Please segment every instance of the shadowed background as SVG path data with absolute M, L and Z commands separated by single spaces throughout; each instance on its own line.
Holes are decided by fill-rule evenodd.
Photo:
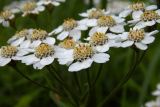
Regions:
M 109 103 L 110 106 L 115 107 L 140 107 L 144 102 L 152 99 L 151 92 L 156 88 L 156 84 L 160 81 L 160 34 L 158 34 L 154 43 L 150 45 L 148 50 L 142 62 L 134 75 L 123 88 L 122 87 Z M 0 68 L 0 107 L 56 107 L 52 99 L 52 95 L 48 91 L 29 82 L 22 77 L 16 72 L 8 66 Z M 5 28 L 0 24 L 0 46 L 6 45 L 6 41 L 18 30 L 25 28 L 41 28 L 47 30 L 48 32 L 57 27 L 62 23 L 65 18 L 71 18 L 80 19 L 78 14 L 84 11 L 94 4 L 85 4 L 86 1 L 78 0 L 66 0 L 66 2 L 57 7 L 53 8 L 52 13 L 46 10 L 38 15 L 36 21 L 28 17 L 22 18 L 23 17 L 18 17 L 15 22 L 16 26 L 16 29 L 11 27 Z M 111 90 L 120 80 L 129 69 L 133 61 L 132 57 L 132 53 L 131 49 L 117 48 L 119 49 L 112 49 L 108 52 L 111 56 L 111 60 L 108 63 L 104 65 L 103 70 L 105 71 L 101 76 L 102 79 L 97 83 L 96 87 L 103 86 L 101 90 L 95 90 L 102 95 L 105 96 L 109 94 Z M 18 63 L 19 68 L 33 79 L 45 85 L 46 83 L 44 75 L 46 75 L 46 71 L 33 71 L 33 68 L 31 66 L 27 67 L 23 64 Z M 0 0 L 0 11 L 6 5 L 14 1 L 15 0 Z M 102 0 L 100 7 L 104 7 L 107 2 L 104 0 Z M 147 4 L 154 3 L 153 1 L 146 1 Z M 108 4 L 112 2 L 112 0 L 109 0 Z M 118 1 L 123 1 L 124 0 L 116 0 Z

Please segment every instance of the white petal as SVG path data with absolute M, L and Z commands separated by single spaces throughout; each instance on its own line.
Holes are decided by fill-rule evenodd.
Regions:
M 19 56 L 23 56 L 29 53 L 29 51 L 22 49 L 18 51 L 16 55 Z
M 37 9 L 39 11 L 44 11 L 45 9 L 45 7 L 43 6 L 38 6 Z
M 51 37 L 47 37 L 44 41 L 43 39 L 43 42 L 51 45 L 55 44 L 55 38 Z
M 125 48 L 133 45 L 134 41 L 126 41 L 122 43 L 121 46 L 121 47 Z
M 78 25 L 75 29 L 84 31 L 88 29 L 89 28 L 85 25 Z
M 113 47 L 117 48 L 121 46 L 121 42 L 113 40 L 109 40 L 108 43 L 109 47 Z
M 108 61 L 110 57 L 108 54 L 104 53 L 97 53 L 99 54 L 95 54 L 93 57 L 93 60 L 97 63 L 104 63 Z
M 8 58 L 0 57 L 0 66 L 4 66 L 10 62 L 11 60 L 11 58 Z
M 126 40 L 128 37 L 128 32 L 124 32 L 124 33 L 117 35 L 120 36 L 121 41 L 122 40 Z
M 70 65 L 69 69 L 68 70 L 68 71 L 73 72 L 79 71 L 83 69 L 89 68 L 93 62 L 93 60 L 89 59 L 86 60 L 82 62 L 76 62 Z
M 153 42 L 154 42 L 155 38 L 156 37 L 150 36 L 146 36 L 141 42 L 144 44 L 149 44 Z
M 2 24 L 4 27 L 9 27 L 10 23 L 9 25 L 9 21 L 3 21 Z
M 160 23 L 160 19 L 159 19 L 155 21 L 158 23 Z
M 105 44 L 101 46 L 97 46 L 95 47 L 98 52 L 105 52 L 109 50 L 109 45 L 107 44 Z
M 34 48 L 38 46 L 43 42 L 39 40 L 35 40 L 37 41 L 33 41 L 30 46 L 32 48 Z
M 135 24 L 139 21 L 141 21 L 139 19 L 136 19 L 128 21 L 129 25 L 131 22 L 131 24 Z
M 68 31 L 64 31 L 58 35 L 57 38 L 59 40 L 64 40 L 68 35 L 69 37 L 69 32 Z
M 157 5 L 149 5 L 151 6 L 147 6 L 146 9 L 147 10 L 156 10 L 157 9 Z
M 116 39 L 118 35 L 111 33 L 107 33 L 106 36 L 110 39 Z
M 34 69 L 39 69 L 39 70 L 45 67 L 45 65 L 41 65 L 40 63 L 36 63 L 34 64 L 33 65 Z
M 61 4 L 58 2 L 51 2 L 51 4 L 55 6 L 59 6 Z
M 23 44 L 23 42 L 25 38 L 26 37 L 21 37 L 23 38 L 20 38 L 11 43 L 11 45 L 16 46 L 20 45 L 22 42 Z
M 20 44 L 20 48 L 29 48 L 29 47 L 31 43 L 31 41 L 29 40 L 27 40 L 25 41 Z
M 79 15 L 83 17 L 88 17 L 88 14 L 86 13 L 80 13 Z
M 120 23 L 124 22 L 126 20 L 124 18 L 118 17 L 114 15 L 112 15 L 112 17 L 116 22 L 117 24 Z
M 7 42 L 9 44 L 16 40 L 18 38 L 15 36 L 11 37 Z
M 155 11 L 157 12 L 155 13 L 159 13 L 157 14 L 160 15 L 160 9 L 159 9 Z
M 140 19 L 140 18 L 143 13 L 143 11 L 139 10 L 141 11 L 134 11 L 132 14 L 132 18 L 136 20 L 136 19 Z
M 133 10 L 127 9 L 123 11 L 119 14 L 119 17 L 127 17 L 132 11 Z
M 110 27 L 110 31 L 111 31 L 115 33 L 120 33 L 124 32 L 124 26 L 122 25 L 114 25 L 116 26 Z
M 152 20 L 153 21 L 149 21 L 145 22 L 145 25 L 148 26 L 152 26 L 156 24 L 156 21 Z
M 146 34 L 148 36 L 153 36 L 157 34 L 158 33 L 160 32 L 157 30 L 155 30 L 151 32 Z
M 86 23 L 88 25 L 86 26 L 92 27 L 97 25 L 97 19 L 88 19 Z
M 149 47 L 147 45 L 139 42 L 137 42 L 136 44 L 135 42 L 135 46 L 140 49 L 143 50 L 145 50 Z
M 75 41 L 80 39 L 81 37 L 81 31 L 77 30 L 72 30 L 69 35 L 69 36 L 73 37 L 73 38 Z
M 145 22 L 141 21 L 137 23 L 134 28 L 137 29 L 141 29 L 146 27 L 146 26 Z
M 36 57 L 34 56 L 36 55 L 29 55 L 22 58 L 22 63 L 25 63 L 26 65 L 30 65 L 35 63 L 41 60 Z
M 47 65 L 51 64 L 54 60 L 54 57 L 53 56 L 51 57 L 42 58 L 40 62 L 41 65 Z
M 54 33 L 57 34 L 61 32 L 62 32 L 63 28 L 63 26 L 59 26 L 58 28 L 49 33 L 49 35 L 53 35 Z

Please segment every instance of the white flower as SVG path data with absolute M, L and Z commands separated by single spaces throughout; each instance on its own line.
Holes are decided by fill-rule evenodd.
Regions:
M 113 16 L 103 16 L 99 18 L 98 19 L 96 22 L 96 23 L 92 29 L 91 29 L 89 33 L 94 34 L 92 33 L 99 32 L 106 32 L 108 29 L 112 32 L 116 33 L 120 33 L 124 32 L 124 27 L 125 23 L 123 22 L 126 21 L 122 18 L 115 16 L 111 15 Z
M 65 0 L 39 0 L 37 4 L 40 5 L 49 5 L 50 4 L 55 6 L 59 6 L 60 4 L 60 2 L 65 2 Z
M 59 64 L 63 65 L 67 64 L 68 66 L 72 61 L 73 60 L 72 57 L 68 57 L 68 53 L 72 52 L 70 53 L 72 53 L 74 48 L 75 47 L 77 43 L 74 39 L 70 38 L 67 38 L 58 44 L 60 45 L 57 47 L 57 56 Z
M 158 30 L 153 31 L 149 33 L 147 33 L 142 29 L 133 28 L 132 30 L 131 28 L 129 32 L 124 32 L 121 36 L 123 37 L 121 38 L 125 40 L 123 41 L 121 46 L 124 47 L 129 47 L 133 45 L 135 45 L 138 49 L 145 50 L 148 48 L 147 44 L 152 44 L 150 43 L 154 42 L 155 38 L 156 37 L 152 36 L 158 33 Z
M 83 22 L 79 21 L 77 21 L 73 19 L 68 19 L 64 21 L 63 25 L 60 26 L 56 29 L 51 32 L 50 35 L 57 34 L 58 34 L 57 39 L 59 40 L 63 40 L 67 37 L 70 36 L 68 37 L 73 37 L 73 39 L 78 40 L 80 39 L 81 35 L 81 30 L 86 30 L 89 28 L 85 25 L 81 23 Z
M 9 10 L 5 10 L 1 12 L 0 15 L 0 24 L 1 22 L 4 27 L 9 27 L 10 25 L 9 21 L 13 19 L 15 16 L 13 12 Z
M 85 43 L 81 43 L 77 44 L 74 48 L 75 49 L 70 49 L 69 51 L 65 52 L 63 57 L 61 57 L 60 63 L 66 64 L 70 64 L 68 71 L 73 72 L 79 71 L 83 69 L 89 68 L 93 62 L 100 63 L 104 63 L 108 61 L 109 61 L 109 57 L 110 57 L 108 54 L 104 53 L 98 52 L 95 50 L 94 49 L 91 44 Z
M 55 40 L 52 36 L 51 38 L 50 36 L 45 30 L 37 29 L 26 29 L 22 30 L 16 33 L 12 38 L 8 40 L 8 43 L 14 46 L 21 46 L 19 47 L 24 49 L 31 48 L 32 48 L 32 49 L 36 47 L 42 43 L 46 43 L 51 45 L 55 44 Z
M 25 16 L 29 14 L 39 14 L 39 12 L 41 12 L 45 10 L 45 7 L 41 5 L 38 5 L 36 2 L 29 1 L 22 3 L 22 5 L 20 7 L 21 11 L 23 12 L 22 16 Z
M 90 27 L 91 26 L 95 26 L 96 24 L 97 19 L 102 16 L 105 16 L 109 14 L 109 11 L 102 10 L 100 9 L 93 8 L 88 10 L 86 11 L 88 12 L 81 13 L 79 15 L 85 18 L 81 20 L 83 21 L 82 22 L 88 26 Z
M 9 10 L 13 12 L 14 13 L 19 13 L 20 11 L 19 6 L 20 6 L 22 2 L 20 1 L 14 1 L 12 2 L 10 3 L 12 4 L 7 5 L 2 9 L 7 10 Z
M 96 32 L 93 34 L 88 36 L 91 36 L 86 39 L 87 40 L 88 40 L 90 44 L 94 47 L 96 51 L 100 52 L 104 52 L 108 51 L 110 47 L 120 47 L 121 45 L 121 43 L 116 41 L 116 38 L 119 36 L 111 33 L 107 33 L 107 34 L 104 32 Z
M 24 30 L 17 31 L 15 35 L 8 40 L 8 43 L 14 46 L 19 46 L 25 42 L 25 41 L 29 39 L 33 30 L 34 29 L 22 29 Z M 27 45 L 26 46 L 28 49 Z
M 156 23 L 160 23 L 160 9 L 158 10 L 153 11 L 155 10 L 147 10 L 144 12 L 140 12 L 134 15 L 136 17 L 133 17 L 133 20 L 129 21 L 128 22 L 128 23 L 132 23 L 130 24 L 135 25 L 136 28 L 144 28 L 148 26 L 152 26 L 156 24 Z
M 45 43 L 43 43 L 41 44 L 32 51 L 33 52 L 35 53 L 33 53 L 23 57 L 22 59 L 22 63 L 25 63 L 27 65 L 34 65 L 32 66 L 36 69 L 41 69 L 45 67 L 47 65 L 51 64 L 54 60 L 56 58 L 55 53 L 56 52 L 54 47 L 55 46 L 51 45 Z
M 56 44 L 55 43 L 55 38 L 51 37 L 50 36 L 45 30 L 39 29 L 33 29 L 29 38 L 29 39 L 22 43 L 21 46 L 22 48 L 27 46 L 31 48 L 34 48 L 38 46 L 42 43 L 46 43 L 50 45 Z
M 156 5 L 152 5 L 145 7 L 145 4 L 142 2 L 136 2 L 138 3 L 134 3 L 129 6 L 123 11 L 118 15 L 121 17 L 126 17 L 130 14 L 132 14 L 132 16 L 134 19 L 138 16 L 136 15 L 143 13 L 144 10 L 153 10 L 157 9 L 157 6 Z
M 0 49 L 0 66 L 4 66 L 11 62 L 11 60 L 21 60 L 21 57 L 24 55 L 28 54 L 28 52 L 24 50 L 21 50 L 20 48 L 13 46 L 7 45 L 9 46 L 2 46 Z
M 157 90 L 156 90 L 151 94 L 158 97 L 159 96 L 160 98 L 160 84 L 157 85 Z

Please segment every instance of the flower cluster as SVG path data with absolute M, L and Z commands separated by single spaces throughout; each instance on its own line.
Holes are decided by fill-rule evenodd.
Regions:
M 73 18 L 69 18 L 64 20 L 64 22 L 60 26 L 49 33 L 44 30 L 40 29 L 22 29 L 21 31 L 17 31 L 15 35 L 8 40 L 9 46 L 2 46 L 0 53 L 0 66 L 4 66 L 11 60 L 19 60 L 27 65 L 32 65 L 36 69 L 41 69 L 48 65 L 53 63 L 54 59 L 58 60 L 59 64 L 68 66 L 68 71 L 73 72 L 82 70 L 91 67 L 93 62 L 98 63 L 106 63 L 110 58 L 108 51 L 112 48 L 120 48 L 133 47 L 141 50 L 145 50 L 148 48 L 148 44 L 150 44 L 155 41 L 155 36 L 158 32 L 154 27 L 150 28 L 152 26 L 159 23 L 160 19 L 160 10 L 157 10 L 157 6 L 153 5 L 151 6 L 145 7 L 144 3 L 140 2 L 132 4 L 126 9 L 118 15 L 111 14 L 111 13 L 105 10 L 93 8 L 88 10 L 85 12 L 79 14 L 82 18 L 81 20 L 77 20 Z M 58 5 L 61 0 L 41 0 L 37 4 L 32 2 L 25 3 L 22 7 L 23 12 L 23 16 L 32 13 L 37 13 L 40 11 L 44 10 L 44 6 L 49 4 Z M 84 31 L 87 35 L 83 35 Z M 56 36 L 58 41 L 54 38 Z M 3 61 L 6 60 L 7 62 Z
M 22 14 L 23 18 L 24 17 L 31 14 L 38 14 L 46 9 L 46 6 L 51 5 L 55 6 L 59 6 L 61 2 L 65 2 L 65 0 L 40 0 L 36 2 L 37 1 L 26 0 L 28 1 L 14 2 L 9 5 L 5 7 L 4 6 L 4 10 L 0 12 L 0 22 L 4 27 L 8 27 L 10 26 L 10 22 L 15 18 L 16 14 Z
M 160 107 L 160 84 L 157 85 L 157 90 L 155 90 L 152 94 L 152 95 L 157 97 L 156 98 L 154 101 L 150 101 L 145 104 L 145 107 Z

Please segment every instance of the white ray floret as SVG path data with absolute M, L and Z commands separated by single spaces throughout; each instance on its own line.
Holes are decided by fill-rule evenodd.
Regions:
M 146 50 L 148 47 L 147 45 L 152 43 L 152 41 L 153 43 L 155 39 L 154 35 L 158 33 L 158 30 L 153 31 L 148 33 L 143 30 L 145 29 L 141 29 L 133 28 L 132 30 L 131 28 L 129 32 L 125 32 L 121 35 L 123 40 L 122 44 L 120 45 L 125 48 L 126 47 L 131 47 L 129 46 L 135 45 L 138 49 L 142 50 Z
M 40 5 L 50 5 L 50 4 L 54 6 L 59 6 L 60 4 L 60 2 L 65 2 L 65 0 L 39 0 L 37 4 Z
M 120 47 L 121 46 L 121 42 L 116 41 L 116 40 L 118 36 L 118 35 L 110 33 L 107 33 L 107 34 L 104 32 L 96 32 L 92 35 L 88 35 L 91 36 L 86 39 L 87 40 L 88 40 L 90 44 L 94 47 L 96 51 L 101 52 L 107 52 L 108 51 L 110 47 Z
M 14 19 L 15 16 L 13 12 L 9 10 L 5 10 L 1 12 L 0 15 L 0 24 L 1 24 L 5 27 L 9 27 L 10 26 L 10 22 L 13 18 Z
M 89 27 L 91 26 L 95 26 L 96 24 L 97 19 L 100 17 L 105 16 L 109 14 L 109 11 L 107 11 L 100 9 L 93 8 L 88 10 L 87 11 L 87 12 L 80 13 L 79 15 L 82 17 L 84 17 L 84 19 L 80 20 Z
M 138 14 L 140 14 L 144 12 L 146 10 L 156 10 L 157 9 L 157 5 L 151 5 L 146 7 L 144 3 L 142 2 L 137 2 L 135 3 L 134 3 L 130 5 L 123 11 L 118 15 L 121 17 L 126 17 L 131 14 L 133 18 L 136 18 Z
M 81 31 L 87 30 L 89 28 L 80 21 L 77 21 L 73 19 L 68 19 L 66 20 L 65 20 L 63 24 L 57 28 L 53 30 L 50 34 L 53 35 L 54 34 L 58 34 L 57 39 L 59 40 L 63 40 L 68 37 L 68 36 L 74 38 L 72 39 L 79 40 L 81 37 Z
M 13 46 L 7 45 L 9 46 L 2 46 L 0 49 L 0 66 L 4 66 L 11 62 L 11 60 L 21 60 L 21 59 L 24 55 L 28 54 L 28 52 L 24 50 L 21 50 L 20 48 Z
M 92 33 L 99 32 L 107 32 L 105 31 L 110 30 L 112 32 L 116 33 L 120 33 L 124 32 L 124 28 L 125 22 L 123 21 L 126 21 L 122 18 L 112 15 L 108 16 L 104 16 L 100 17 L 96 20 L 96 23 L 90 31 L 89 33 L 94 34 Z
M 147 10 L 143 12 L 139 13 L 138 13 L 134 15 L 136 17 L 133 17 L 133 20 L 127 22 L 133 25 L 135 25 L 136 28 L 144 28 L 148 26 L 152 26 L 156 24 L 156 23 L 160 23 L 160 9 L 156 10 Z
M 46 65 L 50 65 L 54 60 L 56 57 L 55 52 L 56 54 L 55 47 L 53 45 L 45 44 L 47 43 L 43 43 L 41 44 L 32 51 L 33 53 L 23 57 L 22 59 L 22 63 L 25 63 L 27 65 L 34 65 L 32 66 L 36 69 L 41 69 L 45 67 Z
M 23 3 L 22 3 L 20 7 L 21 12 L 23 13 L 22 16 L 25 16 L 31 14 L 38 14 L 46 9 L 45 8 L 43 5 L 38 5 L 36 2 L 32 1 L 28 1 Z
M 94 49 L 91 44 L 87 43 L 79 43 L 72 49 L 69 50 L 71 51 L 66 52 L 64 56 L 65 57 L 61 57 L 62 61 L 61 59 L 61 63 L 66 64 L 70 64 L 69 67 L 68 71 L 73 72 L 80 71 L 80 70 L 89 68 L 92 64 L 93 62 L 100 63 L 107 63 L 105 62 L 109 61 L 110 56 L 108 54 L 100 52 L 98 52 L 95 50 Z M 69 59 L 71 60 L 68 60 Z

